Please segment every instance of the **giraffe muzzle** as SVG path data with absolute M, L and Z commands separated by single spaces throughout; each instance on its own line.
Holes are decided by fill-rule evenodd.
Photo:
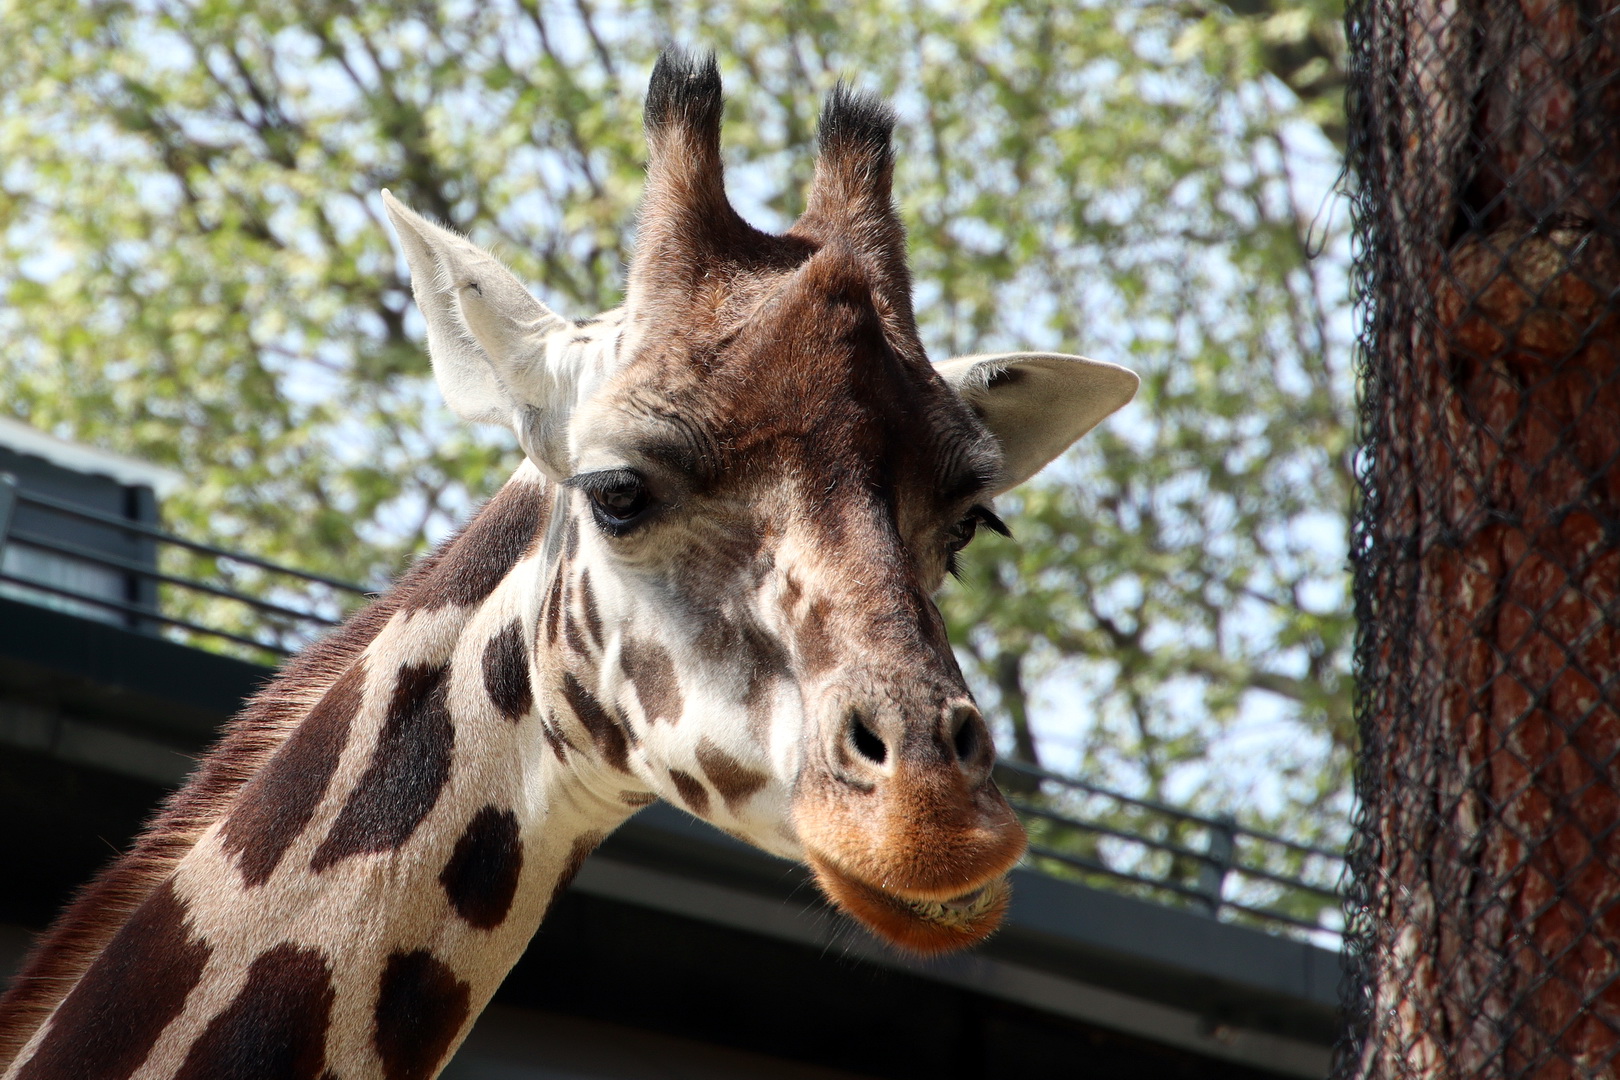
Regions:
M 1027 846 L 1024 830 L 991 778 L 989 738 L 975 708 L 956 705 L 939 709 L 936 721 L 906 724 L 893 714 L 845 707 L 843 728 L 831 741 L 826 759 L 800 779 L 794 799 L 794 824 L 822 891 L 836 904 L 893 945 L 916 953 L 935 953 L 964 947 L 984 938 L 998 926 L 1009 900 L 1005 876 Z

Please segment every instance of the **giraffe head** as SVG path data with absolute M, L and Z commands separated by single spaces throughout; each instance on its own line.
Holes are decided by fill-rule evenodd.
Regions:
M 771 236 L 747 225 L 726 199 L 720 157 L 721 88 L 716 66 L 668 51 L 654 72 L 646 105 L 648 180 L 624 308 L 575 323 L 550 312 L 489 254 L 384 196 L 410 265 L 437 379 L 451 407 L 466 419 L 510 426 L 531 462 L 559 488 L 547 542 L 549 613 L 533 620 L 536 670 L 574 717 L 607 732 L 604 769 L 631 801 L 656 793 L 765 849 L 807 862 L 830 898 L 897 946 L 928 953 L 977 941 L 996 927 L 1006 903 L 1004 875 L 1024 850 L 1024 833 L 991 778 L 992 744 L 930 598 L 978 527 L 1002 528 L 991 505 L 1133 396 L 1138 378 L 1116 366 L 1051 353 L 972 357 L 931 365 L 917 336 L 902 227 L 891 201 L 893 114 L 877 101 L 835 89 L 822 110 L 817 166 L 805 213 L 787 233 Z

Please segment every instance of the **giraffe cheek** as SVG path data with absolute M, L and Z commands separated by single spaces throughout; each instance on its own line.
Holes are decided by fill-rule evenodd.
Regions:
M 671 654 L 662 645 L 650 639 L 643 640 L 626 636 L 620 646 L 620 668 L 626 681 L 630 684 L 639 703 L 646 723 L 649 727 L 662 723 L 676 726 L 685 710 L 685 700 Z

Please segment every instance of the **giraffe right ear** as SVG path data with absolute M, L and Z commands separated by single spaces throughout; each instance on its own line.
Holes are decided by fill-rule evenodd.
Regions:
M 504 426 L 514 430 L 529 457 L 547 474 L 566 475 L 566 421 L 576 395 L 578 375 L 566 361 L 566 351 L 548 349 L 548 338 L 570 325 L 542 304 L 490 253 L 461 236 L 414 213 L 385 190 L 380 194 L 409 265 L 413 294 L 426 322 L 429 353 L 435 377 L 448 406 L 466 421 Z
M 955 358 L 935 365 L 936 372 L 976 411 L 1003 448 L 1002 473 L 992 487 L 997 495 L 1024 482 L 1116 410 L 1131 402 L 1141 382 L 1136 373 L 1117 365 L 1076 356 L 1047 353 L 1016 353 Z

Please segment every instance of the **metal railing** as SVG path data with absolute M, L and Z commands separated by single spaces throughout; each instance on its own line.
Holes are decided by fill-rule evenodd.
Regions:
M 370 591 L 355 584 L 289 567 L 239 552 L 177 536 L 151 525 L 21 489 L 10 476 L 0 473 L 0 553 L 12 545 L 76 565 L 111 571 L 121 584 L 115 591 L 78 589 L 42 575 L 7 571 L 0 561 L 0 580 L 13 595 L 51 597 L 70 610 L 90 609 L 112 615 L 131 628 L 160 633 L 194 644 L 229 642 L 251 660 L 284 659 L 340 621 Z M 83 523 L 137 540 L 145 559 L 133 558 L 15 525 L 15 510 L 22 506 L 41 512 L 48 518 Z M 189 561 L 214 571 L 212 582 L 168 567 Z M 197 621 L 198 597 L 215 603 L 213 624 Z M 253 576 L 253 592 L 232 580 L 246 571 Z
M 1343 851 L 1292 839 L 1241 824 L 1229 816 L 1214 816 L 1113 790 L 1082 779 L 1006 760 L 997 763 L 996 777 L 1032 835 L 1026 861 L 1035 869 L 1185 907 L 1218 918 L 1319 937 L 1325 942 L 1338 941 L 1342 895 L 1337 887 L 1343 870 Z
M 1320 917 L 1334 918 L 1340 909 L 1341 852 L 1244 826 L 1229 817 L 1209 816 L 1020 763 L 1002 761 L 996 776 L 1032 835 L 1026 865 L 1043 872 L 1278 931 L 1336 939 L 1338 930 Z M 335 624 L 369 592 L 359 586 L 170 534 L 156 527 L 18 489 L 8 476 L 0 473 L 0 553 L 12 544 L 113 571 L 148 588 L 130 588 L 121 596 L 95 594 L 0 570 L 0 584 L 114 614 L 132 627 L 196 645 L 225 643 L 228 650 L 263 663 L 279 661 Z M 152 561 L 143 562 L 10 525 L 17 506 L 121 532 L 144 542 Z M 234 567 L 253 571 L 255 591 L 166 569 L 165 552 L 179 552 L 224 576 Z M 201 597 L 237 611 L 231 628 L 198 621 L 186 599 Z

